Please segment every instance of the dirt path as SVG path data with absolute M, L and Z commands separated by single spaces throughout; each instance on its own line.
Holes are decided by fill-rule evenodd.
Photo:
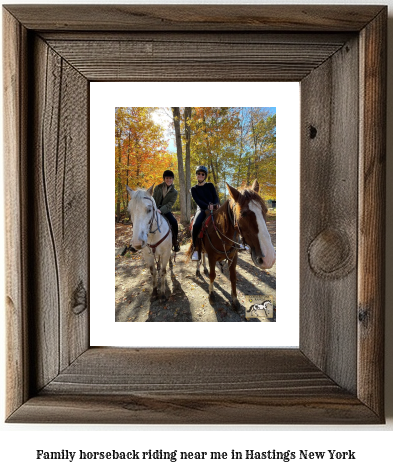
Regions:
M 122 257 L 115 257 L 116 315 L 116 321 L 125 322 L 152 322 L 156 321 L 179 322 L 233 322 L 250 321 L 257 322 L 262 321 L 275 322 L 275 306 L 272 318 L 262 317 L 250 319 L 245 319 L 245 307 L 250 305 L 246 295 L 271 295 L 275 297 L 276 277 L 275 266 L 268 271 L 260 270 L 255 267 L 248 252 L 244 251 L 240 252 L 237 267 L 237 284 L 238 298 L 241 305 L 239 312 L 234 311 L 231 305 L 231 288 L 227 263 L 222 274 L 217 266 L 217 275 L 214 286 L 216 301 L 212 306 L 209 302 L 208 295 L 209 276 L 204 274 L 201 265 L 201 277 L 196 277 L 196 262 L 185 263 L 185 253 L 189 245 L 181 245 L 181 252 L 177 253 L 176 260 L 172 269 L 167 269 L 167 301 L 163 303 L 159 301 L 150 302 L 150 297 L 152 290 L 152 285 L 150 273 L 146 267 L 140 252 Z M 124 232 L 117 228 L 117 246 L 122 242 L 129 242 L 131 230 L 129 226 L 124 226 Z M 275 247 L 275 221 L 270 221 L 268 227 Z

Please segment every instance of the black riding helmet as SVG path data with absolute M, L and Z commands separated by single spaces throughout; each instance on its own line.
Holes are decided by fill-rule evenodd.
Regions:
M 207 168 L 203 165 L 201 165 L 196 168 L 196 173 L 198 173 L 198 171 L 203 171 L 205 174 L 207 178 L 208 172 Z
M 171 170 L 168 170 L 164 171 L 163 175 L 163 179 L 165 179 L 165 177 L 170 177 L 174 179 L 174 174 Z

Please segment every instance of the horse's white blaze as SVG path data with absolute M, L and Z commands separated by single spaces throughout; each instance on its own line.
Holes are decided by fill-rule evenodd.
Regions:
M 263 261 L 261 268 L 265 269 L 269 269 L 274 265 L 276 258 L 276 253 L 271 241 L 271 238 L 267 228 L 266 223 L 263 217 L 262 210 L 259 204 L 254 201 L 250 201 L 249 206 L 250 210 L 255 213 L 258 227 L 258 238 L 261 249 L 264 256 Z

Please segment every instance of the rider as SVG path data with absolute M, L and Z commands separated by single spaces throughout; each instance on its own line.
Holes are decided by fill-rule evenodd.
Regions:
M 197 211 L 194 218 L 193 223 L 192 236 L 194 251 L 192 256 L 192 260 L 197 261 L 198 259 L 198 251 L 195 250 L 199 233 L 203 222 L 206 216 L 205 213 L 205 209 L 213 210 L 213 205 L 219 205 L 219 199 L 215 187 L 212 183 L 206 181 L 208 171 L 206 167 L 200 164 L 196 169 L 197 184 L 191 188 L 191 193 L 194 200 L 197 205 Z
M 175 252 L 179 252 L 180 248 L 178 244 L 178 224 L 176 219 L 171 212 L 172 207 L 176 201 L 178 192 L 173 185 L 174 178 L 174 174 L 170 169 L 163 172 L 163 182 L 155 187 L 153 195 L 159 213 L 160 213 L 167 218 L 172 227 L 172 239 L 173 249 Z

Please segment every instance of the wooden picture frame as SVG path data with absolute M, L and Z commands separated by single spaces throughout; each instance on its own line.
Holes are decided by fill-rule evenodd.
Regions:
M 11 5 L 3 7 L 6 212 L 7 421 L 17 423 L 195 423 L 202 424 L 253 423 L 371 424 L 384 422 L 383 375 L 384 335 L 384 290 L 386 39 L 387 6 L 334 6 L 102 5 Z M 300 349 L 135 349 L 89 346 L 89 81 L 175 81 L 299 81 L 301 85 L 301 152 Z

